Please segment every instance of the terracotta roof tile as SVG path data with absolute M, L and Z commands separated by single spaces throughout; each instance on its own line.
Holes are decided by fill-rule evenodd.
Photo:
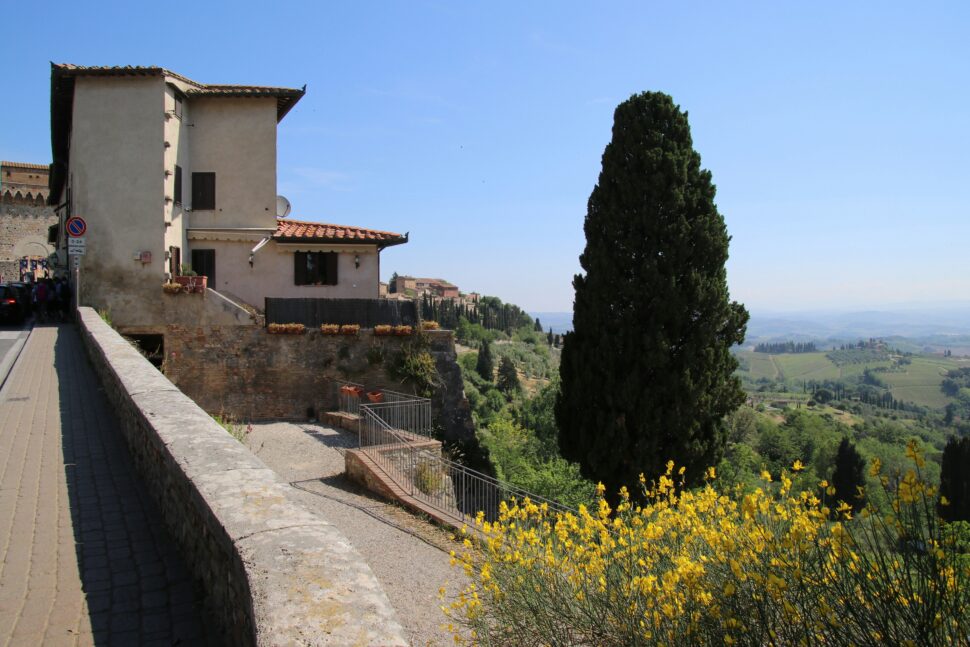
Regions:
M 281 242 L 312 241 L 318 241 L 356 243 L 371 243 L 385 246 L 407 242 L 408 234 L 402 235 L 397 233 L 336 224 L 300 221 L 287 219 L 278 219 L 276 232 L 273 237 Z

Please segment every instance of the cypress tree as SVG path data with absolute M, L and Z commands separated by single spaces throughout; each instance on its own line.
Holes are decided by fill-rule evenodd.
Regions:
M 970 435 L 959 439 L 951 435 L 944 449 L 941 462 L 940 493 L 941 497 L 946 497 L 948 505 L 938 505 L 938 511 L 941 517 L 948 521 L 970 521 Z
M 687 115 L 664 93 L 642 93 L 619 105 L 614 114 L 613 139 L 604 151 L 599 179 L 590 197 L 585 221 L 586 247 L 579 259 L 585 274 L 575 275 L 574 330 L 565 335 L 560 369 L 562 389 L 555 407 L 562 456 L 580 463 L 584 476 L 602 482 L 614 497 L 621 485 L 635 486 L 639 473 L 656 478 L 669 459 L 687 468 L 687 483 L 695 483 L 720 459 L 727 438 L 722 418 L 744 402 L 744 393 L 734 372 L 738 363 L 728 350 L 743 340 L 748 316 L 743 306 L 729 300 L 725 266 L 730 238 L 714 202 L 715 188 L 692 144 Z
M 858 512 L 864 508 L 866 499 L 858 497 L 858 488 L 865 486 L 865 462 L 854 446 L 847 438 L 843 438 L 837 452 L 835 468 L 832 477 L 832 486 L 835 490 L 834 502 L 843 501 L 852 506 L 853 512 Z
M 476 371 L 485 381 L 492 382 L 494 378 L 494 363 L 488 340 L 482 340 L 477 358 Z
M 499 364 L 497 383 L 496 385 L 500 390 L 509 395 L 519 391 L 521 386 L 516 368 L 514 363 L 509 356 L 504 356 Z

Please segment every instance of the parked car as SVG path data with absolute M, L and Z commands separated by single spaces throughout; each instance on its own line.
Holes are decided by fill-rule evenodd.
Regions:
M 23 322 L 24 318 L 24 314 L 19 301 L 17 291 L 12 287 L 6 284 L 0 284 L 0 321 L 18 324 Z
M 22 282 L 10 282 L 6 284 L 10 286 L 17 292 L 18 303 L 19 301 L 24 318 L 29 317 L 32 312 L 32 287 L 30 284 Z

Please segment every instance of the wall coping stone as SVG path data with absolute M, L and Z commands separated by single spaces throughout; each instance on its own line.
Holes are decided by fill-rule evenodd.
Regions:
M 110 400 L 118 411 L 133 460 L 159 504 L 189 565 L 207 591 L 207 599 L 226 635 L 251 645 L 407 645 L 405 634 L 389 601 L 366 562 L 342 534 L 329 522 L 306 509 L 294 499 L 295 490 L 238 442 L 168 380 L 90 308 L 78 308 L 83 340 Z M 239 611 L 246 616 L 250 629 L 239 634 Z M 185 517 L 202 520 L 201 524 L 185 523 Z

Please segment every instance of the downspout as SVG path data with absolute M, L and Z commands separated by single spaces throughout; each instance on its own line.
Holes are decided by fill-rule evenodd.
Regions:
M 263 237 L 256 245 L 251 251 L 249 258 L 249 264 L 251 268 L 254 266 L 254 258 L 255 254 L 271 240 L 271 237 Z

